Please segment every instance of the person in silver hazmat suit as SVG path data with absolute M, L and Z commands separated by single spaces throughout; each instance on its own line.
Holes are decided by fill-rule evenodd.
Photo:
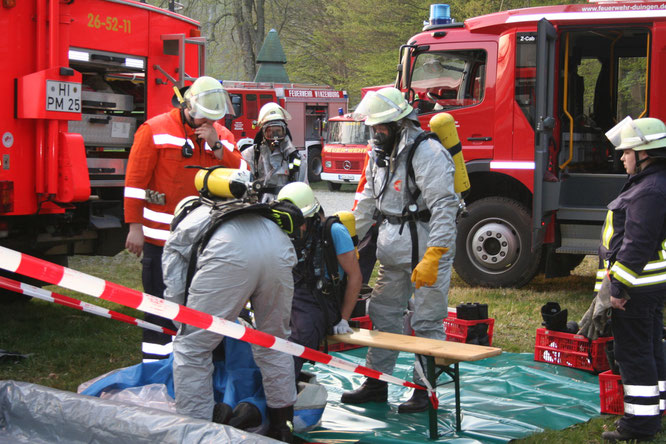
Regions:
M 447 315 L 448 294 L 456 235 L 456 218 L 460 199 L 454 191 L 454 163 L 451 156 L 438 140 L 423 135 L 415 112 L 397 88 L 388 87 L 366 94 L 356 110 L 356 116 L 372 128 L 372 149 L 365 173 L 367 182 L 358 199 L 355 215 L 358 237 L 362 238 L 374 222 L 378 224 L 377 258 L 380 263 L 379 276 L 368 305 L 368 311 L 374 327 L 382 332 L 403 333 L 403 317 L 410 298 L 414 294 L 411 324 L 416 336 L 445 340 L 443 320 Z M 387 383 L 368 377 L 361 387 L 353 391 L 344 393 L 341 399 L 343 403 L 387 402 Z M 396 362 L 398 351 L 369 348 L 365 364 L 372 369 L 391 374 Z M 428 407 L 427 391 L 415 390 L 411 398 L 399 406 L 399 413 L 423 411 Z M 415 368 L 414 382 L 424 384 Z

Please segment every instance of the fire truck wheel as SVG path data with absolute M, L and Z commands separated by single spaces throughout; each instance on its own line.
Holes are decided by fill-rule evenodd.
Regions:
M 327 184 L 329 191 L 338 191 L 341 189 L 341 185 L 343 184 L 332 182 L 327 182 Z
M 309 148 L 308 153 L 308 180 L 311 182 L 317 182 L 321 180 L 320 176 L 323 168 L 321 157 L 321 147 L 317 146 Z
M 533 252 L 530 247 L 531 239 L 531 217 L 526 207 L 515 200 L 501 197 L 491 197 L 476 201 L 468 206 L 468 215 L 459 220 L 454 267 L 459 276 L 470 285 L 489 287 L 520 287 L 530 282 L 539 269 L 541 248 Z

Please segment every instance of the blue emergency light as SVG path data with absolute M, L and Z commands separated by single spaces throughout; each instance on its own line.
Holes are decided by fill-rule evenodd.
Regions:
M 440 25 L 453 23 L 450 14 L 450 6 L 447 4 L 432 4 L 430 6 L 430 10 L 429 25 Z

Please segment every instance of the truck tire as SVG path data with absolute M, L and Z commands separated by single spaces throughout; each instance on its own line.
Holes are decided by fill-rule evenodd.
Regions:
M 467 216 L 459 220 L 454 267 L 459 276 L 470 285 L 489 287 L 521 287 L 531 281 L 538 271 L 541 257 L 541 247 L 537 251 L 531 252 L 531 217 L 524 205 L 512 199 L 500 197 L 493 197 L 478 200 L 469 205 Z
M 341 185 L 343 184 L 339 183 L 332 182 L 328 181 L 327 184 L 329 191 L 338 191 L 341 189 Z
M 309 182 L 318 182 L 322 179 L 320 177 L 323 167 L 321 157 L 321 146 L 314 146 L 309 148 L 307 153 L 308 163 L 307 167 L 308 169 L 308 178 Z

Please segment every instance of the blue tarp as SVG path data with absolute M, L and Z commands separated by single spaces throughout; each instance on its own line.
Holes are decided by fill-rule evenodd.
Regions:
M 435 442 L 476 443 L 500 443 L 522 438 L 547 429 L 559 430 L 588 420 L 599 415 L 599 387 L 597 375 L 580 370 L 534 361 L 533 354 L 504 353 L 499 356 L 475 362 L 460 364 L 462 423 L 462 433 L 455 432 L 455 405 L 453 383 L 439 386 L 437 390 L 440 403 L 438 415 L 438 431 L 440 438 Z M 299 436 L 307 441 L 325 442 L 404 443 L 429 441 L 428 413 L 397 414 L 397 405 L 411 397 L 411 389 L 389 384 L 389 405 L 374 403 L 354 406 L 340 403 L 341 392 L 359 387 L 363 380 L 362 376 L 319 364 L 306 370 L 317 374 L 318 381 L 327 388 L 329 395 L 321 426 L 317 429 Z M 413 354 L 401 353 L 393 375 L 411 381 Z M 334 354 L 364 365 L 366 348 Z M 444 373 L 439 380 L 440 385 L 451 379 Z

